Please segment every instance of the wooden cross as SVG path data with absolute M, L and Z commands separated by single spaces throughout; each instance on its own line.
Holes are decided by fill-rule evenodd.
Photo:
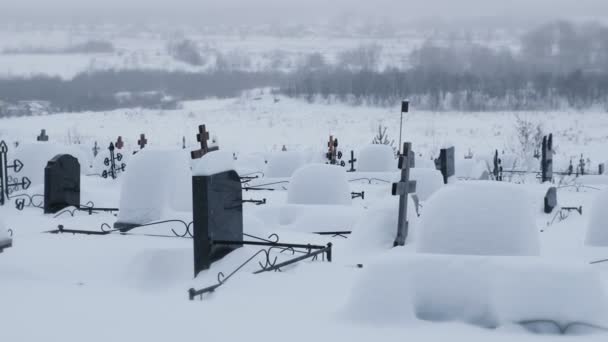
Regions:
M 48 141 L 48 137 L 49 138 L 46 134 L 46 130 L 44 129 L 42 129 L 40 134 L 37 138 L 37 141 L 44 141 L 44 142 Z
M 408 235 L 409 224 L 407 220 L 407 214 L 408 194 L 415 193 L 416 191 L 416 181 L 410 181 L 410 170 L 413 153 L 411 149 L 411 143 L 405 142 L 403 148 L 403 153 L 400 157 L 398 166 L 401 171 L 401 177 L 400 181 L 392 184 L 392 196 L 400 196 L 399 203 L 399 211 L 397 235 L 393 246 L 404 246 Z
M 140 149 L 146 148 L 145 147 L 148 141 L 145 136 L 146 135 L 142 133 L 141 135 L 140 133 L 140 139 L 138 140 L 138 144 L 140 147 Z
M 122 136 L 119 136 L 115 144 L 113 145 L 118 149 L 122 149 L 122 148 L 124 145 L 124 143 L 122 139 Z
M 191 158 L 194 159 L 198 159 L 202 158 L 205 154 L 209 152 L 208 142 L 209 138 L 209 133 L 206 129 L 206 125 L 200 125 L 198 128 L 199 132 L 197 135 L 197 140 L 200 144 L 201 145 L 201 149 L 197 150 L 191 152 Z

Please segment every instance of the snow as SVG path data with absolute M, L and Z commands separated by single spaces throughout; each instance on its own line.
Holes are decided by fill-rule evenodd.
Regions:
M 561 326 L 576 323 L 606 327 L 608 322 L 606 295 L 598 274 L 590 266 L 573 263 L 553 264 L 536 257 L 526 257 L 515 259 L 499 257 L 430 255 L 406 255 L 403 250 L 395 249 L 365 267 L 353 288 L 346 306 L 346 311 L 352 319 L 369 323 L 399 324 L 410 323 L 416 319 L 435 322 L 458 321 L 489 329 L 537 320 L 558 322 Z
M 425 201 L 429 199 L 432 195 L 444 186 L 443 179 L 441 172 L 435 169 L 421 168 L 414 168 L 410 170 L 410 180 L 414 180 L 417 182 L 416 189 L 416 193 L 421 201 Z
M 532 201 L 527 192 L 516 185 L 486 181 L 475 181 L 455 184 L 445 187 L 434 195 L 424 206 L 417 251 L 423 253 L 446 254 L 496 255 L 522 256 L 539 254 L 539 233 L 535 225 Z
M 324 164 L 311 164 L 298 169 L 293 175 L 289 186 L 287 204 L 334 205 L 352 205 L 351 193 L 344 168 L 336 166 Z
M 608 188 L 600 192 L 594 199 L 591 209 L 589 222 L 587 228 L 587 233 L 585 243 L 591 246 L 608 246 L 608 228 L 606 224 L 608 221 L 608 210 L 606 210 L 608 203 Z
M 123 181 L 121 191 L 118 222 L 126 224 L 144 224 L 159 220 L 173 211 L 179 211 L 188 212 L 192 210 L 191 190 L 192 186 L 191 175 L 186 152 L 182 150 L 164 150 L 144 149 L 132 157 Z
M 10 239 L 7 227 L 6 226 L 2 220 L 0 218 L 0 244 Z
M 397 170 L 397 161 L 395 158 L 395 153 L 390 145 L 376 144 L 372 144 L 362 148 L 357 157 L 357 171 L 362 172 L 389 172 Z
M 32 186 L 44 185 L 44 170 L 49 160 L 60 154 L 69 154 L 78 159 L 81 166 L 81 173 L 87 169 L 86 164 L 87 159 L 84 155 L 81 149 L 76 146 L 66 146 L 62 144 L 48 142 L 25 143 L 16 148 L 9 148 L 9 165 L 13 159 L 18 159 L 24 164 L 23 169 L 14 175 L 20 177 L 28 177 L 32 183 Z
M 269 159 L 267 167 L 265 172 L 265 176 L 269 178 L 287 178 L 292 176 L 294 172 L 304 164 L 304 159 L 303 155 L 299 152 L 293 151 L 283 151 L 272 154 Z
M 455 164 L 456 170 L 456 177 L 466 179 L 479 180 L 484 172 L 488 170 L 485 162 L 478 161 L 475 159 L 457 159 Z
M 209 176 L 231 170 L 235 170 L 235 162 L 232 153 L 225 151 L 220 150 L 214 151 L 205 154 L 202 158 L 192 161 L 193 167 L 192 176 Z

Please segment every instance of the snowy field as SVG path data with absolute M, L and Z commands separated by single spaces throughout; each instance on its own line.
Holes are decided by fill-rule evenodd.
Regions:
M 0 138 L 9 145 L 9 161 L 18 157 L 25 165 L 20 174 L 33 180 L 28 195 L 43 194 L 42 168 L 55 153 L 70 153 L 78 157 L 82 168 L 81 202 L 121 210 L 117 217 L 110 213 L 45 215 L 36 207 L 17 211 L 12 202 L 0 208 L 0 246 L 6 229 L 11 229 L 13 246 L 0 254 L 0 340 L 7 341 L 61 340 L 72 341 L 144 340 L 149 341 L 186 340 L 201 336 L 212 341 L 280 340 L 365 341 L 606 341 L 608 325 L 608 264 L 589 262 L 608 258 L 608 233 L 605 228 L 608 176 L 557 177 L 559 207 L 583 207 L 582 215 L 572 212 L 563 220 L 542 212 L 543 197 L 550 185 L 541 185 L 532 177 L 515 177 L 512 182 L 471 181 L 480 177 L 496 148 L 506 161 L 518 160 L 516 168 L 538 169 L 536 164 L 517 155 L 523 147 L 516 132 L 516 115 L 554 135 L 554 170 L 565 170 L 571 159 L 576 166 L 582 154 L 590 171 L 608 159 L 607 143 L 608 114 L 600 112 L 510 113 L 452 113 L 412 112 L 404 117 L 404 141 L 411 141 L 418 160 L 411 176 L 418 181 L 419 216 L 411 199 L 409 210 L 410 233 L 405 247 L 391 248 L 397 227 L 398 197 L 391 196 L 391 183 L 399 179 L 399 171 L 390 151 L 368 148 L 380 126 L 386 126 L 390 141 L 399 137 L 399 109 L 315 104 L 280 97 L 278 102 L 266 91 L 256 91 L 238 98 L 189 102 L 177 111 L 121 110 L 104 113 L 77 113 L 0 120 Z M 277 233 L 281 242 L 333 245 L 333 263 L 306 260 L 281 271 L 252 275 L 260 266 L 254 261 L 203 300 L 189 301 L 187 290 L 217 284 L 217 272 L 230 273 L 259 249 L 250 246 L 238 249 L 193 279 L 192 239 L 151 237 L 184 228 L 168 224 L 132 231 L 132 235 L 111 234 L 102 236 L 44 234 L 59 227 L 97 231 L 104 222 L 110 225 L 138 209 L 148 209 L 139 219 L 192 221 L 189 151 L 197 148 L 197 126 L 204 123 L 220 149 L 192 165 L 196 173 L 214 166 L 209 156 L 229 156 L 218 163 L 231 163 L 240 174 L 265 174 L 251 184 L 287 181 L 272 191 L 243 191 L 243 199 L 267 199 L 267 205 L 244 204 L 244 233 L 265 238 Z M 351 173 L 311 164 L 322 163 L 329 135 L 337 137 L 346 162 L 354 149 L 359 172 Z M 115 180 L 99 178 L 108 144 L 123 136 L 126 171 Z M 438 156 L 440 147 L 456 146 L 457 176 L 446 186 L 430 160 Z M 348 238 L 311 234 L 318 231 L 353 231 Z M 145 132 L 149 145 L 132 157 L 140 134 Z M 46 129 L 50 142 L 34 143 L 41 129 Z M 365 191 L 365 199 L 350 199 L 350 192 Z M 95 142 L 103 149 L 94 159 L 92 149 Z M 370 182 L 355 178 L 379 178 Z M 463 160 L 470 151 L 474 159 Z M 183 136 L 188 149 L 182 151 Z M 278 254 L 281 261 L 290 255 Z

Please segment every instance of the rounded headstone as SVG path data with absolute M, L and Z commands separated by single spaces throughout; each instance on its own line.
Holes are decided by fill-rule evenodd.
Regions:
M 454 184 L 443 188 L 432 196 L 424 206 L 417 247 L 417 251 L 422 253 L 509 256 L 528 256 L 540 254 L 539 233 L 535 226 L 534 205 L 533 201 L 525 190 L 517 185 L 485 181 L 474 181 Z
M 310 164 L 299 169 L 294 173 L 289 186 L 287 203 L 292 204 L 315 205 L 352 205 L 350 187 L 348 183 L 345 169 L 341 167 L 323 164 Z
M 398 163 L 395 157 L 395 153 L 391 146 L 380 144 L 372 144 L 361 149 L 357 158 L 357 162 L 356 167 L 358 172 L 387 172 L 398 171 L 397 167 Z

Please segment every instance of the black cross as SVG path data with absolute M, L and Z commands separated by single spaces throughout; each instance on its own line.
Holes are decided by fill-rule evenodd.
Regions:
M 145 147 L 148 141 L 147 140 L 145 136 L 146 135 L 142 133 L 141 135 L 140 133 L 140 139 L 138 140 L 138 144 L 140 147 L 140 149 L 146 148 Z
M 206 125 L 200 125 L 198 128 L 199 132 L 197 135 L 197 140 L 200 144 L 201 145 L 201 149 L 197 150 L 191 152 L 191 158 L 194 159 L 198 159 L 202 158 L 205 154 L 209 152 L 208 142 L 209 138 L 209 133 L 206 129 Z
M 397 236 L 394 242 L 394 246 L 404 246 L 408 235 L 408 228 L 409 224 L 407 220 L 407 214 L 408 194 L 416 192 L 416 181 L 410 181 L 410 172 L 411 162 L 413 159 L 413 153 L 411 149 L 411 143 L 405 142 L 403 148 L 403 154 L 400 156 L 398 166 L 401 171 L 401 178 L 399 182 L 392 185 L 392 196 L 400 196 L 399 203 L 399 212 Z
M 46 130 L 44 129 L 42 129 L 40 134 L 37 138 L 37 141 L 44 141 L 44 142 L 48 141 L 49 137 L 46 134 Z
M 97 156 L 100 149 L 98 145 L 97 141 L 95 141 L 94 146 L 92 149 L 94 156 L 95 157 Z
M 31 184 L 31 181 L 26 177 L 22 178 L 21 183 L 16 177 L 8 176 L 8 170 L 12 169 L 14 173 L 18 173 L 22 170 L 24 165 L 19 159 L 15 159 L 10 165 L 8 161 L 8 146 L 4 141 L 0 141 L 0 206 L 5 204 L 6 200 L 8 200 L 11 192 L 20 189 L 27 190 Z
M 355 151 L 351 150 L 351 160 L 350 158 L 349 163 L 351 166 L 350 170 L 347 172 L 354 172 L 356 171 L 354 167 L 355 163 L 357 160 L 354 156 L 354 152 Z
M 122 149 L 122 148 L 124 145 L 124 143 L 122 139 L 122 136 L 119 136 L 115 144 L 113 145 L 117 148 L 115 149 Z

